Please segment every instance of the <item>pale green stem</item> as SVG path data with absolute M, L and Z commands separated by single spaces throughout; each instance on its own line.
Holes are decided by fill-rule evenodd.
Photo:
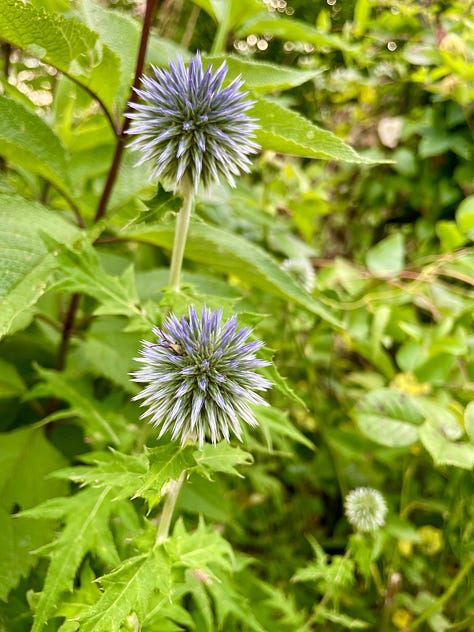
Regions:
M 186 241 L 193 204 L 194 196 L 194 190 L 192 185 L 189 181 L 183 182 L 181 189 L 183 196 L 183 206 L 178 214 L 176 221 L 174 240 L 170 269 L 169 284 L 174 291 L 179 292 L 181 276 L 181 272 Z
M 155 545 L 155 546 L 159 546 L 168 538 L 171 521 L 176 503 L 186 473 L 184 470 L 180 475 L 177 481 L 172 480 L 168 484 L 168 490 L 162 513 L 160 519 Z
M 225 49 L 225 46 L 229 30 L 228 25 L 228 15 L 225 15 L 222 21 L 218 25 L 216 32 L 211 50 L 211 55 L 217 55 L 222 54 Z
M 411 631 L 417 629 L 425 621 L 436 614 L 444 605 L 445 603 L 449 601 L 461 584 L 466 576 L 468 576 L 474 565 L 474 554 L 459 571 L 459 572 L 452 582 L 449 587 L 439 598 L 426 609 L 421 614 L 407 629 Z

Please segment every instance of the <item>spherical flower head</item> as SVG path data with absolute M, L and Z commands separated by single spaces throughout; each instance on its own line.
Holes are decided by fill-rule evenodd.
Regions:
M 241 420 L 252 426 L 259 425 L 249 404 L 259 404 L 268 405 L 256 391 L 266 391 L 272 384 L 254 370 L 270 364 L 256 357 L 256 353 L 264 344 L 259 341 L 245 342 L 251 333 L 249 327 L 238 328 L 236 315 L 222 323 L 222 310 L 212 311 L 204 307 L 200 318 L 194 307 L 190 307 L 187 317 L 178 318 L 171 313 L 165 321 L 162 329 L 155 327 L 153 331 L 157 338 L 157 343 L 143 341 L 141 356 L 135 359 L 144 366 L 132 374 L 133 380 L 147 385 L 134 399 L 142 401 L 141 406 L 147 408 L 142 416 L 155 426 L 160 428 L 159 437 L 171 429 L 171 440 L 180 439 L 182 445 L 189 441 L 198 442 L 201 448 L 207 436 L 215 444 L 222 439 L 229 441 L 232 433 L 242 440 Z
M 354 528 L 359 531 L 373 531 L 385 524 L 385 516 L 387 512 L 387 507 L 384 498 L 381 493 L 374 489 L 367 487 L 359 487 L 348 494 L 345 499 L 345 511 L 347 519 Z
M 314 289 L 316 276 L 313 267 L 308 259 L 304 258 L 291 258 L 285 260 L 281 265 L 282 269 L 288 272 L 307 292 L 311 293 Z
M 128 133 L 137 136 L 130 145 L 142 153 L 137 165 L 151 160 L 153 177 L 168 181 L 177 189 L 184 178 L 189 181 L 196 191 L 201 180 L 206 187 L 223 176 L 231 186 L 235 186 L 234 176 L 249 171 L 250 161 L 249 154 L 255 154 L 260 147 L 252 140 L 257 124 L 245 113 L 255 102 L 244 99 L 248 93 L 240 90 L 243 82 L 239 77 L 222 89 L 227 70 L 225 61 L 214 74 L 211 65 L 204 72 L 199 52 L 192 58 L 187 69 L 179 56 L 176 63 L 170 62 L 168 69 L 153 67 L 154 77 L 142 76 L 142 89 L 135 90 L 145 103 L 129 103 L 135 111 L 127 116 L 134 121 Z

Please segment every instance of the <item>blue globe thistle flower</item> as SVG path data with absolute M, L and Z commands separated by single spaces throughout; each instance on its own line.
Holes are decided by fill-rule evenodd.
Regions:
M 252 330 L 246 327 L 238 328 L 236 315 L 222 324 L 222 310 L 210 310 L 204 307 L 200 319 L 194 307 L 190 307 L 187 316 L 179 319 L 171 313 L 165 321 L 161 330 L 157 326 L 152 330 L 157 337 L 158 343 L 143 341 L 141 357 L 135 358 L 144 366 L 132 374 L 134 381 L 148 385 L 133 399 L 141 401 L 146 410 L 141 416 L 160 429 L 159 438 L 171 429 L 171 440 L 180 438 L 182 446 L 188 441 L 198 441 L 200 447 L 204 445 L 205 437 L 209 437 L 213 444 L 222 439 L 229 441 L 232 432 L 240 441 L 242 437 L 240 421 L 244 421 L 252 427 L 258 424 L 249 404 L 268 404 L 256 391 L 263 391 L 271 387 L 271 383 L 253 370 L 269 365 L 267 361 L 256 358 L 255 354 L 264 344 L 259 341 L 245 342 Z
M 344 504 L 346 516 L 351 525 L 358 531 L 372 531 L 384 525 L 387 508 L 384 498 L 380 492 L 372 488 L 366 487 L 360 487 L 353 490 L 346 496 Z
M 207 186 L 222 176 L 234 187 L 234 176 L 249 171 L 250 160 L 248 155 L 256 153 L 259 147 L 252 139 L 254 130 L 259 126 L 245 113 L 255 102 L 244 99 L 248 93 L 240 91 L 243 81 L 236 77 L 227 87 L 221 89 L 227 70 L 225 61 L 213 75 L 212 65 L 204 72 L 199 52 L 192 58 L 187 69 L 179 56 L 176 63 L 170 62 L 169 69 L 153 68 L 155 77 L 142 76 L 143 89 L 135 90 L 145 103 L 130 103 L 131 107 L 137 111 L 127 116 L 134 121 L 128 133 L 136 135 L 130 146 L 141 151 L 142 156 L 136 165 L 149 161 L 153 163 L 152 177 L 162 178 L 172 183 L 177 188 L 185 176 L 197 191 L 200 180 Z

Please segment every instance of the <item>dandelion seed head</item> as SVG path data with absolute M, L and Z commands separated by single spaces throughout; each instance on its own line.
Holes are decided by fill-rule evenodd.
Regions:
M 353 490 L 346 496 L 344 504 L 346 516 L 351 525 L 358 531 L 373 531 L 385 524 L 385 516 L 387 512 L 387 507 L 384 498 L 381 493 L 372 488 L 366 487 L 360 487 Z
M 231 434 L 242 440 L 241 421 L 253 426 L 259 425 L 250 406 L 254 404 L 268 405 L 256 391 L 266 391 L 272 384 L 254 370 L 269 365 L 267 361 L 257 358 L 256 353 L 264 344 L 259 341 L 246 341 L 252 332 L 248 327 L 238 328 L 236 315 L 222 323 L 222 310 L 211 310 L 204 307 L 199 317 L 194 307 L 190 307 L 187 317 L 177 318 L 173 313 L 168 316 L 161 329 L 155 327 L 153 331 L 157 338 L 157 343 L 144 341 L 140 357 L 135 359 L 142 364 L 141 368 L 132 374 L 132 380 L 146 385 L 134 399 L 141 400 L 141 406 L 146 409 L 142 416 L 159 429 L 159 437 L 170 431 L 172 440 L 180 439 L 182 446 L 189 441 L 198 442 L 201 448 L 208 437 L 214 445 L 222 439 L 230 442 Z
M 168 69 L 153 67 L 154 76 L 142 76 L 142 88 L 135 90 L 144 103 L 129 103 L 134 112 L 127 115 L 133 122 L 127 133 L 136 136 L 129 145 L 142 153 L 137 165 L 150 161 L 152 165 L 152 177 L 170 182 L 177 189 L 184 179 L 188 180 L 196 191 L 200 182 L 207 186 L 223 177 L 231 186 L 235 186 L 235 176 L 248 171 L 251 163 L 249 155 L 258 152 L 259 146 L 253 140 L 257 122 L 245 113 L 255 103 L 245 98 L 248 93 L 240 90 L 244 82 L 238 77 L 222 89 L 227 70 L 225 61 L 215 73 L 211 65 L 204 72 L 199 52 L 192 57 L 187 69 L 181 57 L 175 62 L 170 62 Z

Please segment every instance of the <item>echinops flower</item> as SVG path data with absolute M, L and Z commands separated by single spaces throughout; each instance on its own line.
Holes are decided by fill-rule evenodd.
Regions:
M 384 525 L 387 508 L 384 498 L 380 492 L 372 488 L 366 487 L 360 487 L 353 490 L 346 496 L 344 504 L 346 516 L 351 525 L 358 531 L 372 531 Z
M 222 439 L 229 441 L 232 433 L 242 440 L 241 420 L 252 426 L 259 425 L 249 404 L 268 404 L 256 391 L 264 391 L 271 387 L 271 383 L 253 370 L 269 365 L 267 361 L 257 358 L 255 354 L 264 344 L 259 341 L 245 342 L 252 331 L 247 327 L 238 328 L 236 315 L 222 323 L 222 310 L 211 310 L 204 307 L 200 318 L 194 307 L 190 307 L 187 317 L 178 318 L 172 313 L 166 318 L 162 329 L 155 327 L 153 331 L 157 338 L 157 343 L 144 341 L 140 357 L 135 359 L 143 364 L 142 368 L 132 374 L 133 380 L 147 385 L 134 399 L 142 401 L 140 405 L 147 408 L 142 416 L 155 426 L 160 428 L 159 437 L 171 430 L 171 440 L 180 439 L 182 446 L 188 441 L 198 442 L 201 448 L 207 436 L 214 444 Z
M 185 176 L 196 190 L 201 181 L 207 186 L 222 176 L 234 187 L 234 176 L 249 171 L 250 160 L 248 156 L 257 152 L 259 147 L 253 140 L 253 133 L 257 126 L 254 119 L 247 116 L 246 111 L 255 103 L 245 99 L 248 93 L 240 91 L 243 81 L 238 78 L 222 89 L 227 67 L 225 61 L 214 74 L 211 65 L 204 72 L 199 52 L 192 57 L 188 69 L 179 56 L 176 63 L 170 62 L 168 69 L 153 67 L 154 77 L 142 76 L 142 88 L 135 90 L 145 103 L 129 103 L 136 112 L 127 115 L 134 122 L 127 133 L 136 135 L 130 146 L 142 152 L 138 165 L 151 160 L 153 177 L 167 180 L 177 189 Z

